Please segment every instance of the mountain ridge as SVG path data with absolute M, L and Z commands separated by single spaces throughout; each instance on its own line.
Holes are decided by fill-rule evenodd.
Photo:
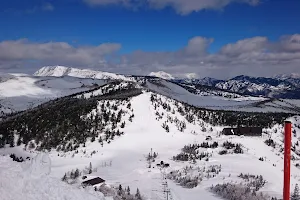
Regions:
M 114 79 L 127 80 L 131 80 L 123 75 L 107 72 L 97 71 L 89 69 L 80 69 L 71 67 L 59 66 L 45 66 L 40 69 L 33 74 L 35 76 L 53 76 L 57 77 L 66 76 L 70 76 L 82 78 L 86 78 L 105 79 Z

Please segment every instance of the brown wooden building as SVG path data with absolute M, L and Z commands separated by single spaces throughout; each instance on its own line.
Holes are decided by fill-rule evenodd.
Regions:
M 242 135 L 247 136 L 262 136 L 262 128 L 260 127 L 237 127 L 233 128 L 231 127 L 229 128 L 224 128 L 222 132 L 223 135 L 238 135 L 238 136 Z

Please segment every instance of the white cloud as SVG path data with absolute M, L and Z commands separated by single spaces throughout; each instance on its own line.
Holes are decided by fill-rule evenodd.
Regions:
M 285 36 L 276 42 L 271 42 L 265 37 L 258 37 L 243 39 L 231 44 L 228 44 L 222 47 L 219 52 L 212 54 L 207 53 L 207 49 L 213 40 L 205 38 L 199 37 L 192 38 L 188 43 L 187 46 L 174 52 L 146 52 L 140 51 L 125 56 L 127 66 L 133 65 L 138 68 L 143 68 L 138 71 L 145 73 L 149 73 L 151 71 L 165 71 L 176 76 L 185 77 L 187 72 L 195 74 L 199 77 L 203 77 L 208 76 L 220 78 L 226 78 L 242 74 L 246 74 L 254 76 L 271 76 L 277 74 L 285 73 L 300 72 L 300 55 L 298 39 L 298 35 L 294 35 L 290 36 Z M 131 73 L 135 73 L 128 67 L 128 68 Z
M 207 49 L 209 46 L 213 41 L 213 39 L 209 39 L 198 36 L 199 37 L 195 37 L 189 40 L 188 44 L 184 49 L 184 53 L 186 53 L 188 55 L 202 55 L 207 53 Z
M 44 5 L 42 5 L 41 9 L 45 11 L 53 11 L 54 9 L 54 7 L 51 3 L 47 2 L 48 3 L 44 3 Z
M 123 5 L 130 7 L 134 7 L 147 6 L 153 9 L 162 9 L 166 7 L 171 7 L 175 9 L 177 13 L 184 15 L 188 14 L 192 12 L 197 12 L 201 10 L 208 9 L 221 9 L 232 3 L 245 3 L 253 6 L 259 4 L 260 0 L 82 0 L 86 3 L 91 6 L 95 6 L 116 5 Z
M 39 11 L 43 11 L 47 12 L 52 11 L 56 8 L 53 6 L 54 5 L 48 2 L 46 2 L 40 5 L 37 5 L 33 7 L 26 10 L 25 11 L 25 13 L 31 14 Z M 18 13 L 23 13 L 24 11 L 14 11 Z
M 258 52 L 264 51 L 267 46 L 268 42 L 268 39 L 265 37 L 253 37 L 255 38 L 250 38 L 242 40 L 240 40 L 233 44 L 228 44 L 221 48 L 220 53 L 225 55 L 232 56 L 237 56 L 243 54 L 243 53 Z
M 92 6 L 100 6 L 112 4 L 121 4 L 126 3 L 129 1 L 127 0 L 83 0 L 83 1 Z
M 166 7 L 170 6 L 174 8 L 178 13 L 185 15 L 191 13 L 191 12 L 195 12 L 206 9 L 221 9 L 230 4 L 235 2 L 240 3 L 246 3 L 252 5 L 257 5 L 259 2 L 259 0 L 148 0 L 149 4 L 153 7 L 157 9 L 165 8 Z
M 59 64 L 87 66 L 91 66 L 96 65 L 103 62 L 106 56 L 114 53 L 118 51 L 122 45 L 113 43 L 102 44 L 98 46 L 92 46 L 74 47 L 67 43 L 63 42 L 34 43 L 29 41 L 25 39 L 13 41 L 6 41 L 0 42 L 0 66 L 4 68 L 4 64 L 1 65 L 1 61 L 7 65 L 13 63 L 22 63 L 35 62 L 40 63 Z
M 117 53 L 122 45 L 113 43 L 102 44 L 98 46 L 83 46 L 75 47 L 67 43 L 63 42 L 34 43 L 27 40 L 6 41 L 0 42 L 0 68 L 5 70 L 10 69 L 14 69 L 26 66 L 31 70 L 33 66 L 40 67 L 43 65 L 63 65 L 86 68 L 92 68 L 100 70 L 127 74 L 146 75 L 153 71 L 164 71 L 175 76 L 186 77 L 202 77 L 209 76 L 219 78 L 226 78 L 242 74 L 257 76 L 271 76 L 276 74 L 289 73 L 295 72 L 300 73 L 300 58 L 299 35 L 282 36 L 278 41 L 274 42 L 269 41 L 267 37 L 256 37 L 244 39 L 221 47 L 219 51 L 215 53 L 209 53 L 207 50 L 214 39 L 196 36 L 190 39 L 185 46 L 175 51 L 153 52 L 137 51 L 130 53 L 121 55 Z

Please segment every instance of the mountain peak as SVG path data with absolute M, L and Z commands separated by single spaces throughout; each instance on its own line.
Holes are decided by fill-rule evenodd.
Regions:
M 97 71 L 89 69 L 81 69 L 69 67 L 61 66 L 45 66 L 40 69 L 34 73 L 34 76 L 53 76 L 57 77 L 66 76 L 70 76 L 82 78 L 86 78 L 103 79 L 118 79 L 130 81 L 131 80 L 123 75 L 116 74 L 108 72 Z
M 168 80 L 171 80 L 175 78 L 170 74 L 163 71 L 159 71 L 157 72 L 151 72 L 149 75 L 149 76 L 153 76 Z
M 34 73 L 35 76 L 56 76 L 58 77 L 66 75 L 72 68 L 63 66 L 45 66 L 43 67 Z

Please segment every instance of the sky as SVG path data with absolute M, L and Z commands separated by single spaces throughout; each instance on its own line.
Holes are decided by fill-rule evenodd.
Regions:
M 19 72 L 32 74 L 38 69 L 44 66 L 61 65 L 70 67 L 85 68 L 124 74 L 146 75 L 151 72 L 164 71 L 178 77 L 186 77 L 201 78 L 207 76 L 224 79 L 238 75 L 263 76 L 272 76 L 280 74 L 300 73 L 300 0 L 294 0 L 25 0 L 0 0 L 0 72 Z

